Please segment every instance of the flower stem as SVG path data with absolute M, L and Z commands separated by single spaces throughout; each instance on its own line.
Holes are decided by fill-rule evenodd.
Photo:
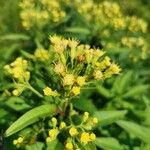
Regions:
M 28 89 L 29 89 L 38 96 L 42 98 L 44 96 L 36 90 L 29 84 L 28 85 Z

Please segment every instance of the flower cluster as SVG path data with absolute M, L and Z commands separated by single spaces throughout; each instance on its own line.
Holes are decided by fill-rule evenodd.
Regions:
M 129 36 L 128 38 L 132 37 L 133 38 L 137 39 L 136 42 L 139 39 L 144 38 L 145 34 L 147 33 L 148 23 L 144 20 L 135 16 L 129 16 L 125 15 L 121 9 L 121 6 L 116 2 L 109 1 L 105 0 L 106 1 L 99 2 L 92 0 L 79 1 L 73 0 L 74 4 L 77 10 L 91 25 L 95 26 L 95 24 L 97 25 L 95 30 L 98 30 L 96 31 L 102 38 L 102 44 L 107 48 L 105 49 L 110 48 L 110 44 L 113 45 L 112 52 L 114 48 L 119 47 L 124 48 L 124 46 L 129 45 L 132 43 L 127 41 L 123 45 L 121 39 L 125 36 Z M 128 47 L 130 51 L 129 54 L 132 59 L 132 60 L 145 59 L 146 59 L 148 53 L 149 53 L 148 49 L 149 49 L 147 42 L 145 41 L 142 47 L 140 46 L 137 50 L 130 46 Z M 111 38 L 112 43 L 105 42 Z M 71 1 L 70 1 L 66 3 L 71 5 L 72 1 Z M 123 32 L 122 33 L 122 34 L 119 33 Z
M 98 80 L 104 80 L 110 77 L 115 74 L 119 74 L 120 70 L 119 66 L 112 62 L 108 56 L 102 57 L 106 53 L 100 49 L 92 48 L 88 45 L 79 44 L 79 41 L 72 39 L 65 39 L 61 37 L 55 36 L 50 37 L 51 47 L 51 52 L 53 55 L 53 60 L 48 60 L 50 59 L 50 55 L 48 50 L 41 48 L 37 48 L 34 53 L 33 57 L 31 57 L 34 62 L 40 61 L 46 64 L 51 68 L 51 72 L 49 72 L 51 76 L 55 76 L 57 78 L 57 82 L 60 81 L 61 90 L 47 85 L 43 90 L 45 96 L 49 96 L 65 98 L 71 98 L 79 95 L 82 88 L 88 85 L 91 81 Z M 17 96 L 21 94 L 24 89 L 29 89 L 42 98 L 43 95 L 38 93 L 35 89 L 34 90 L 28 82 L 30 78 L 30 73 L 27 69 L 28 65 L 27 61 L 20 57 L 10 64 L 4 67 L 8 74 L 14 78 L 16 82 L 16 89 L 12 93 Z
M 144 19 L 139 18 L 136 16 L 130 16 L 132 17 L 127 17 L 128 27 L 129 31 L 134 32 L 142 31 L 140 32 L 145 33 L 147 32 L 148 23 L 143 20 Z
M 88 112 L 84 112 L 83 116 L 81 118 L 82 120 L 80 124 L 76 125 L 72 124 L 73 123 L 66 124 L 68 123 L 62 122 L 58 123 L 57 119 L 56 118 L 52 118 L 51 121 L 52 130 L 51 128 L 48 132 L 48 137 L 46 138 L 46 142 L 50 142 L 56 139 L 59 134 L 66 132 L 67 135 L 65 143 L 66 150 L 80 149 L 79 148 L 79 143 L 83 144 L 84 145 L 88 144 L 90 142 L 94 141 L 96 139 L 96 135 L 92 132 L 91 131 L 92 129 L 98 122 L 97 118 L 95 118 L 89 117 L 89 113 Z
M 123 37 L 121 41 L 124 46 L 126 46 L 131 49 L 141 49 L 141 56 L 139 56 L 143 59 L 145 59 L 147 56 L 148 44 L 144 38 L 142 37 Z M 133 53 L 134 54 L 130 53 L 130 58 L 134 59 L 132 60 L 136 62 L 138 59 L 138 57 Z
M 25 29 L 31 29 L 31 28 L 36 26 L 40 27 L 40 28 L 44 26 L 48 23 L 57 23 L 62 20 L 65 16 L 65 12 L 62 10 L 61 5 L 59 1 L 59 0 L 54 1 L 44 0 L 39 1 L 39 0 L 36 1 L 32 0 L 23 0 L 20 4 L 20 6 L 22 10 L 20 15 L 22 20 L 22 24 Z
M 13 143 L 18 149 L 23 143 L 24 141 L 24 138 L 23 137 L 19 137 L 19 138 L 14 140 Z
M 49 87 L 45 87 L 47 88 L 43 89 L 44 95 L 47 96 L 55 96 L 53 97 L 58 96 L 58 92 L 56 90 L 54 91 Z
M 34 54 L 35 58 L 38 60 L 43 61 L 47 61 L 49 58 L 49 52 L 46 50 L 42 48 L 38 48 L 38 50 L 37 48 Z
M 28 68 L 28 64 L 27 60 L 22 59 L 24 58 L 18 57 L 16 60 L 9 65 L 5 65 L 4 68 L 7 74 L 13 77 L 16 82 L 16 88 L 17 89 L 13 90 L 13 94 L 17 96 L 20 95 L 25 88 L 26 87 L 20 85 L 23 85 L 29 81 L 30 77 L 30 72 L 26 69 Z
M 40 130 L 36 130 L 36 138 L 39 134 L 43 133 L 43 138 L 48 128 L 48 135 L 45 142 L 50 142 L 57 138 L 63 143 L 64 143 L 67 150 L 79 149 L 81 145 L 85 145 L 95 140 L 96 136 L 92 131 L 92 129 L 98 121 L 96 118 L 89 117 L 89 113 L 85 112 L 81 117 L 73 106 L 73 99 L 75 100 L 80 95 L 81 89 L 91 85 L 94 82 L 100 80 L 104 80 L 111 77 L 111 76 L 119 74 L 121 70 L 119 66 L 112 61 L 108 56 L 105 56 L 105 52 L 98 48 L 92 48 L 88 45 L 80 44 L 78 40 L 72 39 L 67 39 L 56 36 L 50 36 L 50 46 L 49 51 L 45 49 L 41 48 L 37 48 L 33 54 L 29 54 L 28 62 L 20 57 L 10 64 L 4 67 L 7 73 L 14 79 L 16 88 L 13 92 L 14 95 L 17 96 L 27 89 L 31 91 L 42 99 L 42 103 L 54 103 L 57 107 L 57 115 L 58 113 L 57 119 L 53 117 L 49 124 L 47 121 L 43 121 L 42 125 L 37 125 L 37 129 L 40 126 Z M 33 68 L 36 67 L 36 73 L 34 74 L 35 80 L 31 81 L 32 85 L 36 85 L 36 79 L 43 81 L 41 86 L 39 91 L 35 90 L 29 82 L 30 76 L 29 68 Z M 14 143 L 16 146 L 30 143 L 29 137 L 20 134 L 24 139 L 21 144 L 21 140 L 15 140 Z M 65 131 L 66 135 L 66 139 L 62 142 L 59 138 Z M 78 124 L 74 116 L 78 118 Z M 46 79 L 42 79 L 46 76 L 44 75 L 48 75 Z M 43 94 L 39 93 L 41 92 L 38 92 L 43 90 Z M 35 70 L 30 69 L 31 73 Z M 46 82 L 50 80 L 52 82 Z M 30 136 L 31 140 L 33 138 Z
M 55 36 L 51 36 L 50 39 L 52 51 L 54 54 L 54 60 L 52 66 L 54 68 L 53 72 L 60 81 L 60 85 L 61 85 L 64 91 L 62 93 L 62 88 L 61 90 L 62 94 L 57 94 L 55 93 L 60 93 L 59 90 L 55 89 L 54 92 L 50 87 L 46 87 L 44 90 L 44 95 L 58 96 L 59 95 L 63 97 L 70 97 L 79 95 L 82 87 L 87 85 L 89 85 L 87 84 L 93 80 L 103 80 L 110 77 L 115 74 L 119 74 L 120 70 L 121 70 L 118 65 L 111 61 L 109 57 L 103 57 L 104 53 L 105 53 L 103 50 L 90 48 L 90 46 L 89 45 L 85 45 L 79 44 L 79 41 L 72 39 L 68 39 L 68 40 L 61 37 Z

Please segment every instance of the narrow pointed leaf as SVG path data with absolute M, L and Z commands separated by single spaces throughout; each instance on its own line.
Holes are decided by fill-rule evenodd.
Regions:
M 120 118 L 123 118 L 127 112 L 128 111 L 124 110 L 122 111 L 98 111 L 94 113 L 94 116 L 97 117 L 99 122 L 98 125 L 103 126 L 110 124 L 118 120 L 120 120 Z
M 150 85 L 137 85 L 139 86 L 132 87 L 132 88 L 128 90 L 128 92 L 123 95 L 124 98 L 133 97 L 131 96 L 142 94 L 146 92 L 144 91 L 147 91 L 150 87 Z
M 48 105 L 44 105 L 34 108 L 31 110 L 27 112 L 23 115 L 17 120 L 6 130 L 5 135 L 7 137 L 17 132 L 30 125 L 38 121 L 42 118 L 44 118 L 48 116 L 54 116 L 52 115 L 56 114 L 56 106 L 54 105 L 46 104 Z
M 145 127 L 135 123 L 129 121 L 125 121 L 122 120 L 118 121 L 116 123 L 127 132 L 130 134 L 132 134 L 144 141 L 146 143 L 150 143 L 150 128 Z
M 123 150 L 123 149 L 120 144 L 115 138 L 107 137 L 105 138 L 96 138 L 95 142 L 93 142 L 97 145 L 96 146 L 105 150 Z

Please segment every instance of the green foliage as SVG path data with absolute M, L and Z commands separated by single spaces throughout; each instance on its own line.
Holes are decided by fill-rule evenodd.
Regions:
M 36 108 L 34 108 L 27 112 L 11 125 L 6 131 L 6 137 L 11 135 L 30 125 L 38 121 L 40 121 L 38 120 L 44 118 L 48 116 L 52 116 L 56 114 L 56 106 L 52 105 L 42 105 Z
M 137 124 L 132 122 L 126 121 L 117 121 L 117 124 L 130 134 L 132 134 L 136 136 L 142 140 L 146 143 L 149 143 L 150 141 L 150 129 Z
M 122 110 L 124 111 L 112 111 L 106 110 L 108 111 L 98 111 L 94 113 L 94 116 L 98 118 L 99 122 L 98 126 L 105 126 L 111 124 L 117 120 L 124 117 L 127 112 L 128 111 Z
M 105 150 L 109 150 L 107 149 L 112 150 L 122 150 L 123 149 L 119 143 L 115 138 L 108 137 L 106 138 L 97 138 L 95 142 L 96 145 L 101 148 Z
M 150 101 L 150 44 L 150 21 L 149 17 L 150 11 L 150 2 L 147 0 L 86 0 L 82 1 L 70 0 L 58 0 L 54 1 L 46 0 L 38 0 L 34 1 L 30 0 L 0 0 L 0 138 L 3 137 L 2 133 L 4 132 L 4 142 L 0 143 L 0 147 L 12 150 L 20 149 L 23 150 L 82 150 L 150 150 Z M 72 144 L 73 148 L 66 147 L 69 145 Z M 109 56 L 104 58 L 103 54 Z M 81 77 L 78 82 L 77 77 Z M 117 74 L 116 77 L 111 75 Z M 102 53 L 106 50 L 106 54 Z

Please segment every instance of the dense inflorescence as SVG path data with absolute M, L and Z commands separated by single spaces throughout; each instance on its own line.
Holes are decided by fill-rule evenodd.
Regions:
M 22 10 L 20 14 L 22 20 L 22 24 L 24 28 L 28 30 L 34 27 L 42 28 L 49 23 L 57 23 L 61 21 L 65 16 L 65 11 L 63 11 L 60 1 L 56 0 L 58 1 L 41 0 L 41 1 L 28 0 L 24 0 L 20 3 L 20 7 Z
M 10 64 L 4 67 L 6 74 L 13 78 L 15 88 L 12 92 L 13 95 L 17 96 L 21 95 L 24 90 L 25 93 L 26 89 L 31 90 L 35 94 L 44 100 L 52 97 L 54 98 L 54 102 L 58 107 L 58 109 L 61 115 L 68 118 L 67 120 L 52 118 L 51 122 L 49 127 L 51 128 L 48 133 L 48 137 L 46 138 L 46 142 L 50 142 L 56 139 L 59 134 L 64 130 L 69 133 L 65 141 L 66 149 L 70 150 L 74 148 L 78 148 L 78 142 L 84 145 L 95 140 L 96 136 L 92 131 L 92 129 L 98 121 L 97 118 L 89 118 L 89 113 L 85 112 L 81 119 L 80 123 L 77 125 L 73 123 L 72 116 L 77 113 L 73 107 L 72 100 L 80 95 L 81 89 L 91 84 L 95 81 L 99 80 L 103 81 L 106 79 L 111 77 L 112 75 L 119 74 L 121 70 L 119 66 L 113 62 L 111 60 L 108 56 L 104 56 L 105 52 L 100 49 L 92 48 L 88 45 L 84 45 L 80 44 L 78 40 L 72 39 L 66 39 L 62 37 L 54 36 L 50 36 L 50 41 L 51 45 L 49 50 L 42 48 L 37 48 L 34 53 L 30 55 L 30 59 L 28 61 L 20 57 Z M 34 66 L 34 65 L 38 64 L 43 66 L 44 63 L 44 69 L 47 70 L 51 77 L 56 79 L 51 81 L 55 83 L 55 89 L 52 84 L 47 82 L 44 89 L 42 89 L 44 93 L 40 93 L 41 90 L 35 90 L 33 86 L 30 84 L 32 76 L 32 72 L 30 72 L 30 68 L 29 64 Z M 14 139 L 14 144 L 18 147 L 28 143 L 29 139 L 23 136 L 22 136 L 15 140 Z M 48 129 L 44 126 L 42 131 L 46 132 Z M 66 117 L 66 113 L 69 106 L 69 113 Z
M 102 38 L 102 42 L 104 46 L 109 48 L 107 49 L 112 49 L 112 52 L 116 47 L 125 48 L 123 47 L 130 49 L 129 56 L 135 63 L 138 59 L 146 59 L 147 56 L 149 52 L 148 48 L 149 50 L 148 43 L 145 38 L 148 28 L 148 23 L 144 20 L 135 16 L 128 16 L 124 14 L 122 10 L 120 5 L 116 2 L 107 1 L 99 2 L 97 3 L 92 0 L 86 1 L 86 0 L 83 2 L 79 2 L 75 1 L 76 6 L 79 13 L 83 16 L 84 16 L 87 21 L 94 26 L 96 25 L 97 34 L 99 34 Z M 111 42 L 105 42 L 109 40 L 110 40 L 111 38 Z M 114 40 L 114 42 L 112 38 L 116 39 Z M 118 34 L 117 36 L 116 38 L 116 34 Z
M 108 56 L 102 56 L 106 53 L 103 50 L 90 48 L 90 46 L 89 45 L 85 45 L 79 44 L 79 42 L 78 41 L 69 39 L 69 40 L 56 36 L 52 36 L 51 38 L 50 36 L 51 48 L 51 53 L 46 50 L 42 48 L 38 48 L 35 52 L 33 57 L 35 62 L 36 61 L 48 61 L 52 52 L 53 56 L 54 55 L 53 61 L 50 65 L 45 67 L 49 67 L 53 68 L 52 76 L 55 74 L 60 82 L 60 86 L 62 87 L 61 92 L 57 89 L 52 89 L 48 86 L 43 89 L 44 93 L 44 95 L 49 96 L 58 96 L 65 97 L 76 96 L 80 94 L 80 91 L 82 87 L 87 85 L 93 80 L 105 80 L 105 79 L 110 77 L 114 74 L 119 74 L 120 70 L 121 70 L 118 65 L 117 65 L 113 62 L 111 60 Z M 20 86 L 24 87 L 28 87 L 30 76 L 30 72 L 25 70 L 27 70 L 27 60 L 23 60 L 22 58 L 17 58 L 14 62 L 9 65 L 6 65 L 5 68 L 6 72 L 12 76 L 16 82 L 17 88 L 20 84 Z M 20 88 L 22 89 L 18 88 L 13 92 L 16 96 L 17 94 L 16 90 L 18 89 L 18 96 L 24 88 Z

